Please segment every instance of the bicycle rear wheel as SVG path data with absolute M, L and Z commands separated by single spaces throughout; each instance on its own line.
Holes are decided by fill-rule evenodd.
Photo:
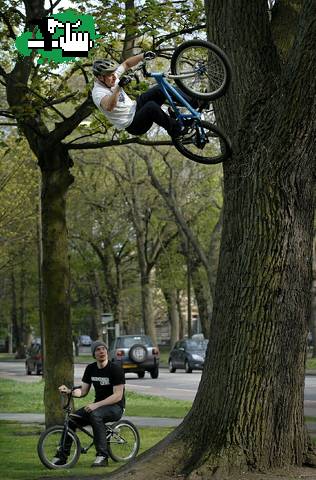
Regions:
M 63 455 L 62 448 L 62 442 L 64 427 L 56 425 L 49 428 L 42 433 L 39 439 L 37 449 L 39 457 L 44 466 L 50 469 L 62 469 L 73 467 L 77 462 L 81 452 L 81 446 L 79 438 L 72 430 L 68 429 L 68 435 L 72 438 L 72 443 L 69 455 L 67 457 Z M 64 458 L 65 463 L 61 465 L 57 465 L 53 462 L 56 457 Z
M 231 66 L 228 58 L 224 52 L 218 47 L 210 42 L 199 40 L 190 40 L 192 41 L 183 42 L 174 52 L 171 59 L 171 71 L 173 75 L 181 75 L 182 78 L 175 79 L 176 84 L 186 93 L 192 97 L 207 100 L 213 100 L 223 95 L 226 91 L 230 83 L 231 77 Z
M 139 449 L 140 443 L 140 439 L 138 431 L 136 427 L 132 423 L 127 420 L 121 420 L 111 426 L 112 433 L 108 441 L 108 449 L 109 455 L 111 459 L 117 462 L 125 462 L 134 458 L 137 454 Z
M 221 130 L 210 123 L 205 121 L 200 121 L 200 123 L 194 125 L 182 136 L 176 138 L 172 138 L 172 141 L 177 150 L 186 157 L 198 163 L 207 164 L 216 164 L 225 161 L 230 155 L 231 151 L 230 142 Z M 205 139 L 201 139 L 201 126 L 203 128 Z

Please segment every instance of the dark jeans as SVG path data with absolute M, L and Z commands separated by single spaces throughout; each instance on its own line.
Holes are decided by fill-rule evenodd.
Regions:
M 102 406 L 91 412 L 86 412 L 83 407 L 75 412 L 76 417 L 75 420 L 81 426 L 91 425 L 92 427 L 94 438 L 94 443 L 97 455 L 108 457 L 105 423 L 119 420 L 123 414 L 123 410 L 119 405 L 115 404 L 116 405 Z M 70 451 L 72 442 L 70 437 L 68 436 L 66 441 L 65 450 L 65 455 L 68 455 Z M 71 419 L 69 422 L 69 427 L 74 431 L 76 431 L 76 425 Z
M 151 127 L 155 123 L 162 127 L 172 136 L 179 128 L 177 121 L 165 113 L 161 108 L 162 104 L 166 101 L 165 95 L 158 84 L 139 96 L 136 100 L 137 103 L 136 112 L 132 122 L 126 129 L 127 132 L 133 135 L 141 135 L 147 132 Z M 197 101 L 189 97 L 177 88 L 179 92 L 194 108 L 197 107 Z

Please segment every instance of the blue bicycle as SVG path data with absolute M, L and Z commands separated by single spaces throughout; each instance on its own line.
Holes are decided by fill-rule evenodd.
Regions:
M 218 127 L 206 120 L 203 111 L 209 103 L 225 94 L 230 83 L 231 77 L 231 66 L 226 54 L 217 46 L 207 41 L 199 40 L 190 40 L 182 43 L 173 53 L 171 60 L 171 74 L 147 72 L 145 61 L 141 66 L 144 76 L 154 78 L 163 91 L 169 104 L 169 111 L 178 121 L 181 126 L 185 126 L 183 135 L 172 139 L 173 144 L 180 153 L 193 161 L 204 164 L 216 164 L 225 161 L 231 154 L 230 141 Z M 194 109 L 181 94 L 178 90 L 169 83 L 168 79 L 174 80 L 180 89 L 191 97 L 199 100 L 201 105 L 198 109 Z

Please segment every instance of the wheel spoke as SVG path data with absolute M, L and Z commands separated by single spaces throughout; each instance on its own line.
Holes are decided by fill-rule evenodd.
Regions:
M 175 79 L 178 86 L 183 89 L 186 93 L 210 100 L 217 98 L 223 94 L 228 86 L 231 75 L 230 64 L 224 52 L 216 46 L 209 42 L 197 40 L 185 42 L 176 49 L 173 55 L 171 63 L 171 70 L 174 75 L 178 75 L 181 77 Z M 192 77 L 184 75 L 192 73 Z

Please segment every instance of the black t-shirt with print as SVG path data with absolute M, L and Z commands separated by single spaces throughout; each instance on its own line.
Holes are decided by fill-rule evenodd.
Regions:
M 85 370 L 82 381 L 90 385 L 93 384 L 95 391 L 95 402 L 103 400 L 113 394 L 113 387 L 117 385 L 125 384 L 125 377 L 124 370 L 118 365 L 110 362 L 103 368 L 98 368 L 97 361 L 88 365 Z M 125 407 L 125 399 L 124 394 L 122 400 L 116 403 L 123 408 Z

